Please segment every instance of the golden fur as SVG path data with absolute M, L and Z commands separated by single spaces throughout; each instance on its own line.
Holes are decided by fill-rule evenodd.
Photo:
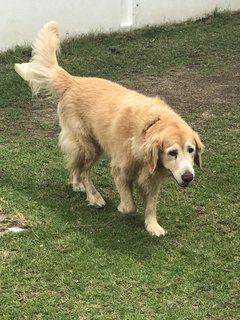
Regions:
M 99 207 L 105 206 L 105 202 L 100 194 L 95 188 L 90 177 L 91 168 L 103 152 L 107 153 L 111 159 L 111 168 L 115 183 L 120 196 L 120 203 L 117 209 L 124 214 L 136 211 L 136 206 L 133 199 L 132 190 L 134 183 L 138 186 L 145 202 L 145 226 L 149 233 L 156 236 L 164 235 L 165 231 L 156 221 L 156 211 L 157 197 L 161 180 L 170 173 L 172 174 L 180 186 L 187 186 L 194 176 L 193 163 L 197 162 L 201 167 L 201 155 L 203 146 L 198 136 L 179 115 L 174 112 L 166 103 L 158 98 L 151 98 L 104 79 L 95 78 L 73 77 L 58 65 L 56 54 L 59 47 L 58 26 L 56 22 L 49 22 L 41 30 L 33 46 L 33 54 L 28 75 L 33 93 L 37 94 L 42 89 L 59 96 L 58 112 L 61 129 L 59 140 L 61 148 L 65 153 L 74 191 L 85 191 L 89 204 Z

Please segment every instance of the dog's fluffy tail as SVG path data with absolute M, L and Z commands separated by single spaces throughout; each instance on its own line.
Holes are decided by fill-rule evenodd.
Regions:
M 27 74 L 29 81 L 30 86 L 34 95 L 38 94 L 40 91 L 44 91 L 47 93 L 60 95 L 61 96 L 65 90 L 69 87 L 71 80 L 71 75 L 68 73 L 58 65 L 57 57 L 57 53 L 60 47 L 59 30 L 58 24 L 54 21 L 51 21 L 43 26 L 36 39 L 32 47 L 33 48 L 32 57 L 28 70 Z

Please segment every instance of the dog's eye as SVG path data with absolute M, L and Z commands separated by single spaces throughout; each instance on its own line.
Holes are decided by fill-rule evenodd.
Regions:
M 176 157 L 177 157 L 178 153 L 178 151 L 176 150 L 172 150 L 167 153 L 171 156 Z
M 188 151 L 189 153 L 193 153 L 194 152 L 194 148 L 190 147 L 189 146 Z

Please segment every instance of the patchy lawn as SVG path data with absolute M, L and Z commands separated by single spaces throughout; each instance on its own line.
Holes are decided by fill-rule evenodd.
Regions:
M 20 47 L 0 55 L 0 124 L 0 279 L 0 319 L 151 319 L 214 319 L 236 320 L 239 316 L 238 298 L 239 258 L 239 205 L 240 71 L 240 14 L 215 15 L 199 22 L 143 29 L 128 33 L 116 33 L 109 35 L 91 35 L 69 40 L 63 44 L 60 64 L 75 75 L 104 77 L 140 91 L 146 94 L 163 96 L 200 134 L 206 146 L 204 157 L 204 172 L 197 171 L 196 179 L 189 188 L 182 190 L 171 180 L 165 183 L 159 196 L 158 215 L 160 223 L 169 233 L 162 239 L 151 238 L 143 228 L 143 208 L 139 199 L 139 215 L 122 216 L 116 209 L 119 199 L 110 174 L 108 159 L 102 158 L 93 173 L 93 179 L 108 203 L 105 209 L 97 210 L 88 206 L 83 195 L 74 193 L 67 183 L 68 177 L 57 141 L 59 131 L 56 109 L 57 100 L 44 97 L 32 98 L 28 87 L 13 70 L 14 62 L 27 62 L 30 57 L 30 49 Z M 23 228 L 24 232 L 14 233 L 9 231 L 11 227 Z

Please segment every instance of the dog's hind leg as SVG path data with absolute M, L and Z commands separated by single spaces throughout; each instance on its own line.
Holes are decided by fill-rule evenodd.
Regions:
M 89 205 L 94 206 L 100 208 L 104 206 L 105 206 L 105 202 L 101 195 L 96 189 L 92 182 L 90 175 L 90 168 L 89 170 L 83 171 L 81 174 L 81 180 L 86 192 L 87 198 L 88 203 L 89 201 Z
M 89 143 L 86 150 L 83 146 L 79 152 L 81 155 L 81 157 L 77 156 L 77 167 L 74 168 L 73 173 L 73 186 L 77 187 L 81 191 L 85 191 L 86 193 L 87 200 L 91 206 L 95 206 L 100 208 L 104 206 L 105 202 L 101 195 L 96 189 L 91 179 L 90 172 L 92 167 L 99 157 L 99 153 L 95 149 L 93 146 L 91 149 Z
M 112 167 L 112 175 L 113 175 L 116 187 L 120 196 L 120 203 L 118 207 L 118 211 L 125 214 L 129 213 L 133 213 L 137 211 L 137 208 L 133 198 L 132 191 L 133 193 L 133 185 L 132 181 L 129 181 L 126 176 L 124 172 L 123 173 L 121 169 L 114 167 Z
M 79 168 L 77 168 L 72 172 L 70 174 L 70 179 L 69 177 L 70 183 L 71 185 L 72 183 L 73 191 L 78 192 L 84 192 L 86 191 L 84 186 L 82 182 L 81 181 L 80 176 L 80 172 Z
M 98 145 L 91 141 L 86 141 L 80 140 L 79 136 L 77 140 L 68 136 L 65 136 L 61 133 L 59 142 L 62 149 L 66 156 L 67 162 L 67 167 L 70 172 L 70 176 L 74 191 L 85 191 L 87 199 L 90 205 L 98 207 L 102 207 L 106 204 L 104 200 L 93 184 L 90 176 L 90 172 L 91 168 L 97 160 L 102 153 L 101 149 Z

